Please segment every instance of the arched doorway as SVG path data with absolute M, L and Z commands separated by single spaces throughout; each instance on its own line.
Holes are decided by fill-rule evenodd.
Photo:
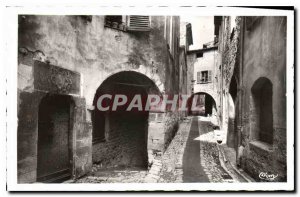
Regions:
M 104 95 L 111 95 L 111 98 L 104 99 L 102 105 L 106 107 L 110 106 L 110 109 L 106 111 L 100 110 L 96 107 L 92 114 L 93 130 L 93 162 L 99 164 L 103 167 L 124 167 L 128 168 L 133 167 L 137 167 L 148 168 L 148 153 L 147 149 L 148 129 L 148 123 L 149 111 L 144 110 L 148 94 L 160 95 L 159 91 L 154 82 L 144 75 L 140 73 L 132 71 L 122 71 L 111 76 L 104 81 L 97 90 L 94 98 L 93 105 L 96 106 L 99 98 Z M 113 101 L 117 95 L 125 95 L 127 98 L 127 102 L 123 105 L 117 107 L 115 111 L 112 109 Z M 135 95 L 140 95 L 142 106 L 143 108 L 135 107 L 128 110 L 128 108 Z
M 252 101 L 251 120 L 253 120 L 251 124 L 251 129 L 252 139 L 254 140 L 258 140 L 272 145 L 273 143 L 273 125 L 272 94 L 272 84 L 270 80 L 264 77 L 260 77 L 262 78 L 257 79 L 253 85 L 251 89 L 252 95 Z
M 38 123 L 38 140 L 37 163 L 37 182 L 61 182 L 70 178 L 71 176 L 71 159 L 70 154 L 71 146 L 71 142 L 70 138 L 71 134 L 71 129 L 73 113 L 73 104 L 70 96 L 58 95 L 49 95 L 43 98 L 39 106 Z
M 188 103 L 189 115 L 207 116 L 211 116 L 212 114 L 216 113 L 216 103 L 214 99 L 210 94 L 203 92 L 199 92 L 194 94 L 189 98 Z

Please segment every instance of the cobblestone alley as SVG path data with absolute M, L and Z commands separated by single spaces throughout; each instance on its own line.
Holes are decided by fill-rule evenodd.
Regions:
M 227 183 L 224 188 L 235 189 L 232 185 L 243 185 L 241 191 L 248 185 L 230 183 L 251 182 L 281 182 L 289 184 L 293 177 L 287 178 L 293 164 L 287 165 L 288 161 L 293 161 L 293 157 L 287 155 L 288 150 L 293 151 L 293 143 L 287 143 L 287 139 L 292 139 L 292 131 L 287 132 L 287 126 L 294 127 L 287 123 L 287 114 L 292 108 L 293 101 L 287 105 L 287 95 L 293 95 L 292 86 L 288 86 L 288 82 L 293 83 L 293 78 L 286 74 L 287 69 L 293 74 L 287 52 L 288 36 L 288 21 L 286 16 L 276 14 L 272 16 L 242 16 L 238 15 L 224 16 L 220 13 L 211 16 L 153 15 L 42 15 L 27 15 L 20 12 L 15 17 L 16 27 L 12 35 L 17 35 L 17 45 L 7 57 L 17 57 L 17 72 L 13 76 L 17 77 L 14 92 L 13 99 L 6 99 L 17 102 L 6 106 L 13 106 L 13 112 L 7 120 L 15 120 L 13 124 L 7 122 L 7 134 L 13 135 L 6 140 L 16 144 L 9 154 L 16 157 L 8 157 L 17 169 L 12 168 L 7 177 L 12 177 L 11 184 L 46 183 L 68 183 L 68 187 L 77 188 L 71 183 L 101 183 L 90 186 L 97 188 L 102 183 Z M 138 187 L 151 186 L 151 190 L 157 189 L 168 190 L 164 185 L 181 185 L 174 190 L 190 190 L 186 185 L 195 187 L 209 185 L 207 190 L 219 190 L 212 184 L 137 184 Z M 125 184 L 115 190 L 120 190 L 127 185 L 132 191 L 131 184 Z M 79 184 L 85 190 L 90 189 L 83 184 Z
M 161 176 L 158 182 L 228 182 L 232 182 L 234 181 L 230 175 L 220 166 L 219 155 L 217 144 L 214 139 L 214 135 L 212 125 L 209 119 L 202 117 L 195 117 L 189 117 L 181 126 L 177 134 L 162 158 L 162 166 Z
M 75 181 L 77 183 L 112 183 L 116 182 L 129 183 L 141 183 L 146 182 L 151 183 L 155 182 L 162 183 L 176 183 L 184 182 L 188 183 L 193 182 L 237 182 L 238 180 L 230 176 L 222 167 L 220 163 L 218 146 L 215 140 L 212 125 L 209 118 L 196 116 L 194 117 L 189 117 L 182 122 L 176 135 L 163 155 L 155 158 L 153 163 L 149 170 L 134 168 L 117 168 L 103 169 L 98 165 L 94 165 L 92 172 L 88 175 L 81 178 Z

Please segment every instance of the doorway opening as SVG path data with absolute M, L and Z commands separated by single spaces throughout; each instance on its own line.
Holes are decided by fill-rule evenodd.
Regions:
M 188 102 L 189 108 L 189 114 L 191 115 L 204 116 L 209 117 L 207 116 L 212 116 L 213 113 L 216 113 L 216 103 L 212 96 L 207 93 L 201 92 L 197 93 L 196 93 L 191 96 Z M 194 110 L 193 107 L 193 102 L 194 104 Z
M 97 102 L 100 96 L 105 95 L 111 95 L 111 99 L 103 99 L 102 103 L 103 107 L 111 107 L 106 111 L 100 110 L 96 107 L 92 114 L 93 130 L 93 162 L 100 165 L 105 168 L 115 167 L 126 168 L 133 168 L 135 167 L 147 169 L 148 165 L 148 151 L 147 147 L 148 133 L 148 123 L 149 111 L 145 111 L 144 105 L 145 106 L 148 94 L 159 94 L 159 91 L 154 82 L 146 76 L 140 73 L 132 71 L 124 71 L 115 74 L 106 79 L 97 90 L 94 99 L 94 106 L 97 106 Z M 127 98 L 127 102 L 121 106 L 117 106 L 116 110 L 112 110 L 112 104 L 116 95 L 125 95 Z M 142 106 L 142 110 L 137 107 L 127 110 L 128 107 L 135 96 L 136 95 L 140 95 Z
M 264 142 L 268 144 L 273 144 L 273 121 L 272 98 L 272 84 L 270 80 L 264 77 L 262 77 L 255 81 L 255 82 L 251 89 L 253 101 L 253 109 L 251 113 L 253 122 L 252 123 L 253 132 L 254 136 L 254 140 L 258 140 L 262 142 Z
M 70 150 L 71 144 L 71 130 L 73 111 L 73 104 L 70 96 L 58 95 L 49 95 L 43 98 L 39 106 L 38 119 L 38 140 L 37 163 L 37 182 L 61 182 L 70 178 L 72 173 Z

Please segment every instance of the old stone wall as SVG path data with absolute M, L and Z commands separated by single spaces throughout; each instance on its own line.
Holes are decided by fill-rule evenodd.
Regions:
M 188 74 L 188 68 L 187 63 L 186 52 L 184 47 L 180 47 L 179 62 L 179 94 L 182 95 L 188 95 L 188 83 L 187 81 L 191 79 L 186 77 L 189 75 Z M 179 111 L 178 114 L 179 112 L 180 119 L 182 119 L 187 116 L 187 111 Z
M 194 90 L 195 93 L 202 92 L 206 93 L 212 96 L 215 101 L 217 106 L 218 106 L 219 100 L 217 94 L 217 80 L 215 76 L 216 76 L 216 64 L 218 56 L 218 53 L 216 49 L 210 49 L 212 50 L 204 51 L 203 53 L 203 57 L 196 58 L 196 62 L 194 64 L 194 77 L 195 81 Z M 212 71 L 211 72 L 211 82 L 207 83 L 201 83 L 197 81 L 197 72 L 205 71 L 206 70 Z
M 286 90 L 285 86 L 286 76 L 286 17 L 258 17 L 252 24 L 252 26 L 246 26 L 244 30 L 243 57 L 243 74 L 242 78 L 243 82 L 243 105 L 242 124 L 243 128 L 241 134 L 242 144 L 245 148 L 242 156 L 243 166 L 246 171 L 250 172 L 255 179 L 259 180 L 258 175 L 262 172 L 266 172 L 270 174 L 279 174 L 275 181 L 286 181 L 286 95 Z M 256 81 L 263 77 L 271 81 L 272 85 L 272 105 L 273 127 L 273 144 L 267 144 L 256 141 L 254 127 L 255 113 L 253 113 L 253 96 L 251 89 Z M 247 16 L 244 20 L 250 20 Z M 250 165 L 251 162 L 255 165 Z
M 196 79 L 194 77 L 194 64 L 196 60 L 196 55 L 194 54 L 188 54 L 187 57 L 187 79 L 188 95 L 191 95 L 195 93 L 194 90 L 194 84 Z
M 91 148 L 88 144 L 91 137 L 91 133 L 86 124 L 85 115 L 86 112 L 85 107 L 86 106 L 84 98 L 78 96 L 78 88 L 74 90 L 74 95 L 69 92 L 72 88 L 62 83 L 56 83 L 56 78 L 52 75 L 50 70 L 57 69 L 56 71 L 57 76 L 67 70 L 61 68 L 39 62 L 35 62 L 33 68 L 34 72 L 27 76 L 37 76 L 34 78 L 29 79 L 34 81 L 33 86 L 27 86 L 31 91 L 18 90 L 18 147 L 18 182 L 22 183 L 27 182 L 36 182 L 36 175 L 38 151 L 37 149 L 38 143 L 38 131 L 39 109 L 41 100 L 50 94 L 59 95 L 67 95 L 71 96 L 71 99 L 74 104 L 74 108 L 71 119 L 73 120 L 72 125 L 69 132 L 71 136 L 75 136 L 69 142 L 70 149 L 73 149 L 72 153 L 73 157 L 70 167 L 74 166 L 72 175 L 76 177 L 86 173 L 91 167 L 91 158 L 87 155 L 91 154 Z M 45 83 L 49 83 L 48 86 L 41 87 L 42 84 L 41 79 L 43 79 Z M 76 77 L 72 78 L 76 85 Z M 62 87 L 62 89 L 57 89 L 57 87 Z M 64 92 L 60 91 L 67 90 Z
M 259 176 L 261 172 L 278 175 L 278 178 L 274 181 L 286 181 L 286 99 L 285 95 L 286 41 L 286 17 L 236 17 L 233 27 L 231 17 L 223 17 L 223 21 L 219 41 L 219 52 L 223 55 L 219 60 L 220 67 L 219 74 L 223 81 L 219 85 L 220 89 L 219 93 L 223 95 L 220 101 L 222 110 L 220 116 L 221 126 L 227 133 L 228 146 L 235 147 L 238 154 L 237 162 L 241 164 L 242 168 L 250 174 L 255 180 L 260 181 Z M 259 111 L 255 108 L 258 106 L 254 102 L 254 96 L 252 90 L 254 83 L 262 78 L 269 80 L 272 85 L 272 105 L 273 131 L 273 145 L 257 140 L 259 119 Z M 236 99 L 233 103 L 230 93 L 230 85 L 236 79 L 237 92 Z M 231 113 L 234 106 L 234 113 Z
M 116 167 L 114 166 L 123 167 L 148 167 L 147 137 L 147 131 L 148 127 L 147 120 L 148 116 L 143 116 L 143 114 L 133 113 L 129 114 L 120 112 L 119 113 L 111 114 L 108 119 L 109 123 L 108 124 L 109 130 L 106 134 L 106 143 L 98 143 L 93 146 L 93 161 L 105 167 Z
M 85 95 L 88 105 L 92 105 L 95 92 L 102 82 L 109 76 L 121 70 L 136 70 L 142 72 L 150 72 L 146 75 L 152 75 L 151 79 L 157 82 L 161 90 L 167 91 L 173 87 L 169 87 L 164 88 L 165 79 L 174 80 L 173 76 L 169 78 L 165 77 L 167 69 L 171 70 L 171 63 L 167 64 L 168 58 L 168 53 L 166 45 L 163 38 L 164 34 L 164 17 L 151 17 L 152 28 L 150 32 L 126 32 L 110 28 L 104 27 L 104 16 L 93 16 L 91 21 L 87 21 L 85 18 L 78 16 L 26 16 L 19 17 L 20 32 L 19 30 L 19 48 L 24 47 L 32 51 L 39 51 L 43 53 L 45 61 L 49 62 L 54 65 L 78 72 L 82 75 L 82 95 Z
M 220 125 L 222 129 L 225 133 L 225 136 L 227 135 L 234 136 L 233 130 L 229 130 L 229 127 L 233 129 L 232 120 L 229 124 L 230 119 L 234 119 L 234 117 L 229 117 L 229 109 L 236 106 L 229 106 L 231 102 L 231 96 L 229 91 L 231 82 L 234 77 L 235 79 L 234 73 L 235 69 L 238 69 L 239 52 L 238 47 L 239 49 L 240 33 L 240 23 L 241 17 L 229 17 L 225 16 L 222 23 L 221 32 L 219 36 L 219 49 L 220 56 L 217 65 L 217 70 L 219 82 L 219 88 L 218 93 L 220 100 L 219 104 L 220 109 L 219 111 Z M 228 145 L 232 147 L 233 139 L 229 139 L 225 137 L 225 140 L 224 142 L 227 143 L 227 139 L 229 140 Z

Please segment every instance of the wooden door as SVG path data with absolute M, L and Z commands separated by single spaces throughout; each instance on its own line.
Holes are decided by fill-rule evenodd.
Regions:
M 71 175 L 71 171 L 69 149 L 69 141 L 70 119 L 70 103 L 68 97 L 60 96 L 53 96 L 49 97 L 46 97 L 41 103 L 39 111 L 38 142 L 38 148 L 37 171 L 37 182 L 60 182 L 64 180 L 69 179 Z

